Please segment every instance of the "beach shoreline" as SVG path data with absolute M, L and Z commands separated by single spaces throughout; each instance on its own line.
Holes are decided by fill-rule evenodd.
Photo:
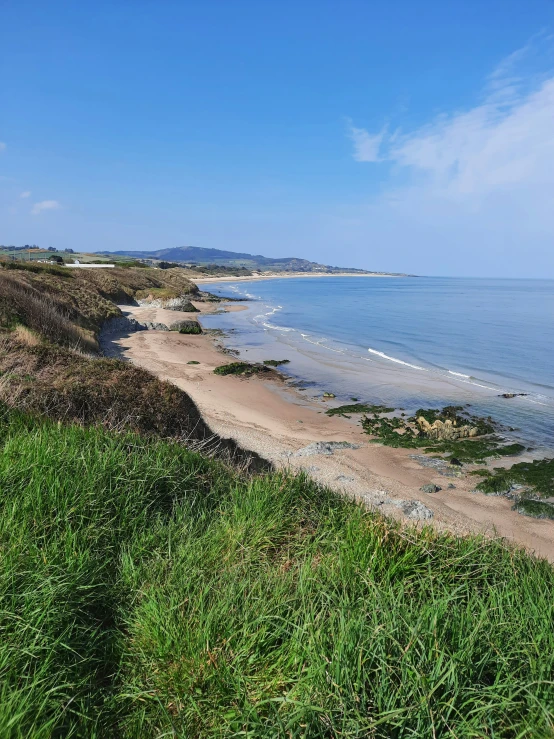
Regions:
M 247 276 L 228 276 L 193 278 L 195 283 L 199 284 L 203 284 L 223 282 L 234 282 L 257 281 L 269 279 L 313 278 L 348 277 L 379 278 L 393 278 L 416 277 L 412 275 L 385 273 L 358 273 L 354 272 L 328 273 L 311 273 L 297 272 L 293 273 L 269 272 L 263 274 Z
M 400 501 L 420 501 L 434 516 L 424 522 L 439 530 L 463 536 L 473 533 L 502 537 L 554 562 L 554 522 L 525 517 L 512 510 L 509 499 L 473 492 L 476 480 L 465 474 L 454 479 L 455 489 L 447 489 L 452 479 L 441 476 L 437 470 L 421 466 L 407 450 L 369 443 L 356 418 L 350 419 L 324 414 L 330 403 L 320 398 L 307 398 L 281 373 L 268 373 L 269 377 L 217 376 L 212 370 L 233 360 L 214 332 L 201 335 L 185 335 L 174 332 L 149 330 L 113 336 L 109 354 L 132 362 L 148 370 L 161 379 L 174 383 L 192 397 L 211 429 L 220 436 L 232 438 L 243 447 L 256 452 L 280 469 L 304 473 L 341 493 L 376 506 L 384 513 L 410 524 L 398 506 Z M 221 305 L 192 301 L 201 312 L 193 314 L 142 306 L 120 306 L 126 315 L 140 320 L 169 324 L 174 321 L 195 319 L 221 310 Z M 328 455 L 297 453 L 313 443 L 339 441 L 353 445 Z M 422 492 L 420 488 L 428 484 L 439 485 L 443 490 L 431 495 Z M 245 310 L 246 306 L 231 303 L 224 307 L 229 312 Z
M 553 455 L 554 391 L 545 359 L 538 351 L 536 336 L 527 337 L 524 322 L 500 317 L 498 307 L 518 291 L 493 284 L 482 297 L 481 286 L 464 281 L 388 280 L 350 280 L 262 280 L 255 283 L 225 282 L 204 287 L 224 298 L 245 300 L 248 310 L 236 317 L 224 316 L 204 323 L 230 332 L 231 347 L 241 350 L 250 361 L 263 361 L 267 353 L 292 360 L 286 371 L 320 389 L 332 391 L 346 404 L 352 395 L 412 413 L 421 407 L 436 408 L 451 405 L 472 407 L 474 414 L 495 419 L 508 439 L 534 449 L 538 458 Z M 522 362 L 529 344 L 531 363 Z M 545 321 L 535 315 L 537 327 Z

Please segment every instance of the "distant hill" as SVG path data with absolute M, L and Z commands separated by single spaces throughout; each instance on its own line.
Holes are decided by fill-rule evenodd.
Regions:
M 346 271 L 364 274 L 366 270 L 325 265 L 307 260 L 293 257 L 271 258 L 260 255 L 254 255 L 229 251 L 190 246 L 185 246 L 156 250 L 139 251 L 127 250 L 120 250 L 112 252 L 102 252 L 102 254 L 132 257 L 139 259 L 150 259 L 187 264 L 202 265 L 212 264 L 220 266 L 233 267 L 244 267 L 251 270 L 260 270 L 320 272 L 325 272 L 329 273 Z

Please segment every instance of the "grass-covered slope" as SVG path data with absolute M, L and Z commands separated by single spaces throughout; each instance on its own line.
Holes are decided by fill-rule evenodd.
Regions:
M 171 383 L 162 381 L 150 373 L 129 363 L 118 360 L 86 356 L 70 350 L 48 344 L 27 345 L 16 336 L 0 334 L 0 398 L 11 407 L 25 410 L 39 416 L 48 416 L 54 419 L 83 424 L 99 424 L 111 429 L 124 429 L 165 438 L 172 437 L 181 440 L 208 440 L 213 434 L 203 420 L 197 407 L 189 396 Z
M 253 452 L 243 451 L 232 439 L 221 439 L 210 430 L 190 396 L 175 386 L 130 363 L 101 357 L 98 353 L 97 334 L 105 320 L 122 315 L 114 301 L 121 291 L 129 301 L 140 287 L 150 290 L 153 283 L 164 284 L 177 295 L 191 295 L 187 290 L 197 289 L 179 269 L 159 270 L 140 269 L 94 270 L 79 272 L 38 264 L 10 263 L 0 268 L 0 400 L 13 409 L 19 409 L 58 421 L 101 425 L 107 428 L 202 444 L 206 453 L 215 454 L 249 468 L 267 469 L 270 465 Z
M 0 413 L 0 735 L 8 737 L 387 737 L 552 737 L 554 701 L 554 572 L 549 565 L 495 542 L 403 531 L 394 523 L 364 510 L 305 479 L 272 475 L 249 479 L 172 443 L 63 425 Z
M 146 298 L 150 295 L 162 294 L 166 297 L 199 297 L 198 289 L 180 268 L 166 270 L 122 268 L 98 270 L 90 269 L 76 270 L 29 263 L 8 263 L 0 266 L 0 329 L 10 326 L 15 320 L 39 332 L 55 343 L 75 344 L 75 336 L 70 332 L 68 341 L 59 325 L 61 320 L 85 331 L 88 344 L 83 345 L 89 350 L 104 321 L 121 314 L 116 304 L 132 303 L 137 298 Z

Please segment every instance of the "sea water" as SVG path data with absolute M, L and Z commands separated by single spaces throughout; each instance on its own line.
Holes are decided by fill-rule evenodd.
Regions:
M 226 340 L 245 360 L 289 359 L 291 363 L 283 367 L 289 375 L 305 382 L 308 390 L 316 394 L 324 389 L 349 403 L 352 396 L 364 401 L 389 404 L 411 411 L 423 407 L 451 404 L 469 405 L 474 413 L 491 415 L 510 429 L 506 434 L 539 448 L 554 448 L 554 280 L 435 278 L 307 277 L 211 284 L 208 289 L 216 294 L 247 298 L 244 311 L 202 319 L 204 325 L 231 331 Z M 500 396 L 505 393 L 524 393 L 510 400 Z

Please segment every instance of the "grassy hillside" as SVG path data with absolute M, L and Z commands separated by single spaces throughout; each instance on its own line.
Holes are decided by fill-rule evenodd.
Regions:
M 178 445 L 100 430 L 61 426 L 4 411 L 0 415 L 0 555 L 0 735 L 7 737 L 383 737 L 551 737 L 554 715 L 554 572 L 549 565 L 497 543 L 401 530 L 396 524 L 364 510 L 305 479 L 272 475 L 249 479 Z
M 182 391 L 129 364 L 96 355 L 96 338 L 103 321 L 120 313 L 114 301 L 132 300 L 141 295 L 198 295 L 181 270 L 128 269 L 74 274 L 53 268 L 0 269 L 0 412 L 0 738 L 89 737 L 93 738 L 206 737 L 391 738 L 448 737 L 540 738 L 554 737 L 554 571 L 550 565 L 496 542 L 405 529 L 303 478 L 270 473 L 254 476 L 191 450 L 199 446 L 229 461 L 260 469 L 265 464 L 229 441 L 213 438 L 192 400 Z
M 200 297 L 197 287 L 180 268 L 164 270 L 146 269 L 77 270 L 24 263 L 9 263 L 0 267 L 0 330 L 18 324 L 27 326 L 54 342 L 74 346 L 80 343 L 86 349 L 97 349 L 95 339 L 104 321 L 122 314 L 116 304 L 129 304 L 139 297 L 148 297 L 151 293 L 163 292 L 165 297 Z
M 161 381 L 148 372 L 131 364 L 98 356 L 97 335 L 105 320 L 122 315 L 114 300 L 129 302 L 137 296 L 163 293 L 165 297 L 201 297 L 195 285 L 178 269 L 165 270 L 129 269 L 75 273 L 62 269 L 33 265 L 24 267 L 0 269 L 0 400 L 12 407 L 60 421 L 102 425 L 106 428 L 133 431 L 202 445 L 206 453 L 214 453 L 249 467 L 268 469 L 268 465 L 254 453 L 243 451 L 232 441 L 213 434 L 188 394 L 170 383 Z

